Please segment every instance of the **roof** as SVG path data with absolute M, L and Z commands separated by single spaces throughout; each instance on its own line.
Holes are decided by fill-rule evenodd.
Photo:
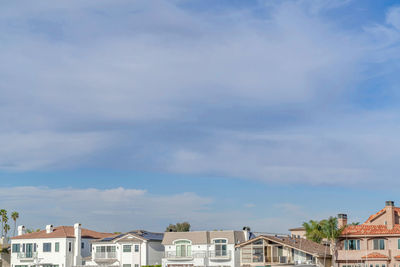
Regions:
M 212 243 L 212 239 L 221 238 L 227 239 L 228 244 L 238 244 L 245 241 L 245 233 L 242 231 L 236 231 L 230 230 L 228 231 L 204 231 L 182 232 L 168 232 L 164 233 L 164 238 L 162 242 L 163 245 L 173 245 L 174 241 L 182 239 L 186 239 L 191 241 L 193 245 L 208 244 Z
M 366 259 L 386 259 L 389 257 L 387 256 L 376 252 L 372 252 L 374 253 L 371 253 L 365 256 L 360 257 Z
M 342 235 L 379 235 L 386 234 L 390 235 L 392 234 L 396 234 L 400 235 L 400 226 L 399 224 L 395 224 L 392 229 L 388 229 L 385 225 L 369 225 L 363 224 L 361 225 L 350 225 L 346 226 L 344 230 L 342 231 Z
M 297 228 L 292 228 L 288 230 L 290 231 L 305 231 L 305 227 L 295 227 Z
M 382 214 L 386 212 L 386 207 L 376 213 L 372 215 L 367 219 L 365 223 L 369 223 Z M 393 207 L 394 212 L 396 212 L 399 216 L 400 214 L 400 208 L 398 207 Z
M 74 232 L 74 227 L 72 226 L 57 226 L 59 227 L 54 227 L 53 232 L 49 233 L 46 233 L 46 230 L 42 230 L 38 232 L 34 232 L 25 234 L 23 235 L 12 237 L 13 240 L 23 239 L 27 239 L 50 238 L 73 238 L 75 237 Z M 81 228 L 81 232 L 82 238 L 101 239 L 109 236 L 113 234 L 107 233 L 97 232 L 89 229 Z
M 127 241 L 133 241 L 126 238 L 125 237 L 129 235 L 131 235 L 140 239 L 140 240 L 155 241 L 162 241 L 163 239 L 164 233 L 149 232 L 144 230 L 135 230 L 122 234 L 117 234 L 110 236 L 107 237 L 97 241 L 95 242 L 106 242 Z
M 297 238 L 286 236 L 275 236 L 265 235 L 261 235 L 256 238 L 237 245 L 237 247 L 241 247 L 252 243 L 257 240 L 262 239 L 268 240 L 299 250 L 315 256 L 323 256 L 330 257 L 330 250 L 327 246 L 302 238 Z

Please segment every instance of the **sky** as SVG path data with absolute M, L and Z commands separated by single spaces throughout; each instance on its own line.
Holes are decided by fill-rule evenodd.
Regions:
M 400 6 L 398 1 L 352 0 L 297 0 L 287 1 L 247 0 L 136 0 L 91 1 L 59 0 L 21 1 L 5 0 L 0 5 L 0 208 L 21 213 L 18 223 L 32 229 L 43 228 L 46 224 L 71 225 L 78 221 L 88 228 L 109 232 L 141 229 L 162 232 L 169 223 L 189 221 L 193 230 L 234 229 L 250 226 L 253 231 L 283 233 L 311 219 L 319 220 L 342 213 L 348 214 L 350 221 L 361 222 L 384 206 L 386 199 L 398 203 L 400 140 Z

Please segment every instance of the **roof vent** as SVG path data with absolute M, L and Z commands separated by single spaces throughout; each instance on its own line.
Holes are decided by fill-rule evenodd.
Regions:
M 394 206 L 394 201 L 386 201 L 385 204 L 385 206 Z

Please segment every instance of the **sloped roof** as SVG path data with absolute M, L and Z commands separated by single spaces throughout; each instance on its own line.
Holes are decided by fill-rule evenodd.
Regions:
M 260 239 L 270 240 L 277 243 L 288 246 L 292 248 L 300 250 L 313 255 L 330 257 L 330 250 L 327 246 L 302 238 L 298 238 L 282 236 L 261 235 L 256 238 L 242 243 L 236 246 L 241 247 Z
M 360 257 L 362 258 L 375 259 L 386 259 L 389 257 L 387 256 L 376 252 L 372 252 L 374 253 L 371 253 L 365 256 Z
M 165 232 L 164 237 L 162 243 L 164 245 L 171 245 L 177 240 L 184 239 L 189 240 L 195 245 L 206 244 L 210 244 L 212 241 L 212 239 L 219 238 L 223 238 L 227 239 L 228 244 L 237 244 L 243 242 L 245 239 L 245 235 L 243 231 L 236 231 L 231 230 L 227 231 L 203 231 L 181 232 Z
M 377 235 L 388 234 L 388 235 L 395 234 L 399 234 L 400 236 L 400 226 L 399 224 L 395 224 L 392 229 L 388 229 L 386 225 L 371 225 L 364 224 L 360 225 L 350 225 L 346 226 L 342 232 L 342 235 Z
M 25 234 L 23 235 L 12 237 L 13 240 L 22 239 L 29 239 L 52 238 L 74 238 L 74 227 L 72 226 L 57 226 L 59 227 L 54 227 L 53 232 L 49 233 L 46 233 L 46 230 L 42 230 L 38 232 L 34 232 Z M 87 238 L 98 239 L 107 237 L 113 235 L 110 233 L 106 233 L 98 232 L 91 230 L 83 228 L 81 228 L 81 232 L 82 238 Z
M 369 223 L 369 222 L 373 221 L 373 220 L 381 215 L 386 212 L 386 207 L 382 209 L 376 213 L 370 216 L 365 222 L 365 223 Z M 400 212 L 400 208 L 398 207 L 393 207 L 394 212 L 396 212 L 399 216 Z
M 155 241 L 162 241 L 163 239 L 164 233 L 149 232 L 144 230 L 136 230 L 121 234 L 116 234 L 102 239 L 95 242 L 105 242 L 124 241 L 133 241 L 125 238 L 125 237 L 129 235 L 136 236 L 134 237 L 139 237 L 140 240 Z

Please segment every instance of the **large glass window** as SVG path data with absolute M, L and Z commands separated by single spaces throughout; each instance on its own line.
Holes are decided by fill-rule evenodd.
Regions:
M 12 253 L 15 253 L 20 252 L 20 244 L 13 244 L 12 247 Z
M 384 241 L 386 240 L 382 239 L 374 239 L 373 242 L 373 249 L 376 250 L 384 250 L 385 248 L 385 243 Z
M 135 252 L 139 252 L 139 245 L 135 245 Z
M 59 247 L 60 243 L 58 242 L 56 242 L 55 245 L 55 252 L 59 252 Z
M 252 259 L 253 262 L 262 262 L 264 261 L 263 256 L 263 248 L 253 248 Z
M 51 252 L 51 243 L 43 243 L 43 252 Z
M 215 256 L 226 256 L 227 254 L 227 243 L 226 239 L 216 239 L 215 241 L 214 239 L 215 249 Z
M 344 246 L 345 250 L 360 250 L 360 240 L 345 240 L 344 242 Z
M 179 257 L 186 257 L 191 256 L 191 242 L 186 240 L 175 241 L 176 251 L 176 256 Z

